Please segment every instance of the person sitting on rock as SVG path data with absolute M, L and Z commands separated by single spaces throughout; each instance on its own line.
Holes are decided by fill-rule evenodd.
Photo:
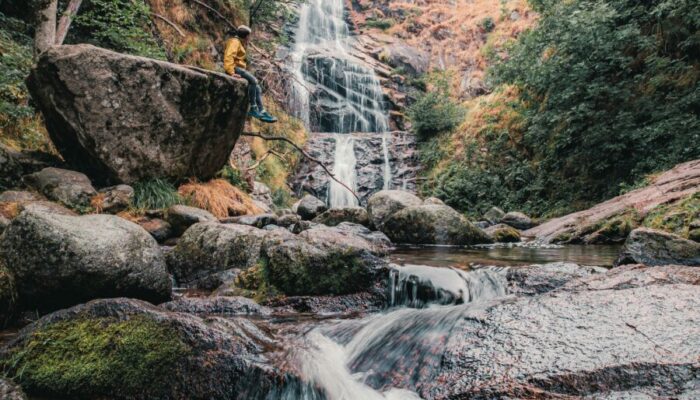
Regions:
M 246 57 L 246 47 L 251 30 L 248 26 L 242 25 L 232 32 L 233 37 L 226 42 L 224 57 L 224 68 L 227 74 L 236 77 L 241 77 L 248 82 L 248 90 L 250 105 L 250 110 L 248 115 L 258 119 L 264 122 L 272 123 L 277 122 L 277 119 L 265 111 L 262 100 L 262 90 L 255 76 L 247 70 Z

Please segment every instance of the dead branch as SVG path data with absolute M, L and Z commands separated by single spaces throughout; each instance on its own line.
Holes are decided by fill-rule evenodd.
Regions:
M 288 138 L 279 136 L 268 136 L 253 132 L 243 132 L 242 134 L 243 136 L 254 137 L 260 138 L 267 141 L 282 141 L 286 142 L 292 146 L 298 151 L 307 159 L 319 165 L 326 173 L 329 177 L 346 189 L 360 202 L 362 201 L 359 196 L 349 187 L 344 183 L 337 179 L 335 175 L 319 160 L 315 158 L 308 154 L 305 150 Z
M 161 15 L 156 13 L 152 13 L 153 16 L 158 18 L 163 21 L 174 29 L 181 37 L 185 38 L 186 36 L 185 34 L 176 24 L 165 17 Z
M 274 150 L 270 149 L 258 160 L 251 166 L 247 168 L 246 167 L 246 171 L 250 171 L 255 169 L 271 155 L 273 155 L 283 161 L 287 161 L 285 155 L 279 153 Z
M 62 45 L 65 40 L 71 24 L 75 15 L 77 15 L 83 0 L 71 0 L 67 6 L 58 24 L 55 40 L 55 45 Z

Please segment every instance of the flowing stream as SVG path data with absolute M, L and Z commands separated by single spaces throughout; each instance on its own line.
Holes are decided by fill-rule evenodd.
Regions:
M 349 43 L 352 38 L 345 17 L 344 0 L 309 0 L 301 5 L 298 27 L 295 34 L 295 43 L 291 55 L 292 68 L 295 78 L 292 85 L 291 108 L 311 131 L 337 134 L 333 171 L 337 178 L 353 190 L 356 179 L 356 160 L 353 140 L 340 136 L 354 132 L 372 132 L 383 133 L 389 131 L 389 122 L 383 103 L 383 95 L 380 83 L 373 70 L 351 55 Z M 332 181 L 328 195 L 330 205 L 335 207 L 356 206 L 358 201 L 345 187 Z M 384 187 L 388 187 L 391 177 L 391 169 L 389 165 L 388 144 L 384 143 L 385 162 Z

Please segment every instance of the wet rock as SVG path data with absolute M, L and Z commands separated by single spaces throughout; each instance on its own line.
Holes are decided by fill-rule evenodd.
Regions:
M 174 236 L 180 236 L 191 226 L 197 223 L 204 222 L 210 222 L 217 221 L 217 219 L 214 215 L 207 211 L 199 208 L 182 205 L 173 205 L 166 212 L 166 218 L 168 222 L 172 227 Z
M 367 208 L 372 225 L 381 231 L 384 224 L 391 216 L 407 207 L 414 206 L 418 206 L 422 204 L 422 200 L 410 192 L 395 190 L 382 190 L 371 196 L 368 201 Z
M 179 284 L 187 286 L 210 290 L 215 289 L 227 280 L 234 276 L 236 271 L 247 269 L 257 264 L 260 257 L 260 251 L 263 240 L 267 232 L 254 227 L 237 224 L 223 224 L 212 222 L 195 224 L 187 230 L 167 257 L 170 270 Z
M 233 223 L 251 226 L 261 229 L 269 225 L 279 225 L 279 218 L 274 214 L 267 213 L 267 214 L 254 215 L 246 216 L 234 217 L 221 221 L 228 223 Z
M 693 323 L 700 318 L 700 289 L 696 283 L 683 282 L 684 278 L 657 280 L 645 276 L 648 268 L 626 270 L 627 279 L 620 280 L 620 273 L 614 270 L 609 274 L 592 275 L 581 279 L 590 282 L 597 282 L 597 286 L 575 291 L 563 289 L 532 297 L 524 297 L 467 308 L 452 330 L 452 335 L 445 345 L 439 372 L 420 387 L 419 391 L 424 398 L 442 399 L 449 398 L 646 398 L 667 397 L 692 398 L 697 392 L 697 360 L 700 355 L 700 338 Z M 665 273 L 669 276 L 688 273 L 688 267 L 668 267 Z M 605 287 L 604 282 L 611 278 L 616 284 Z M 636 281 L 633 287 L 626 286 L 625 281 Z M 569 284 L 576 286 L 576 279 Z
M 356 250 L 362 250 L 377 255 L 386 255 L 390 249 L 391 243 L 384 234 L 377 232 L 372 232 L 360 225 L 348 223 L 343 223 L 342 226 L 335 227 L 319 226 L 303 231 L 299 235 L 318 247 L 323 248 L 329 247 L 333 249 L 338 246 L 346 246 Z
M 106 215 L 68 216 L 48 213 L 29 209 L 19 215 L 6 230 L 0 243 L 0 262 L 4 263 L 14 276 L 17 290 L 22 306 L 43 311 L 50 311 L 98 298 L 124 296 L 159 302 L 169 299 L 171 294 L 171 283 L 163 256 L 156 242 L 139 226 L 116 216 Z
M 506 274 L 506 279 L 508 283 L 508 292 L 514 294 L 526 295 L 531 296 L 549 292 L 566 285 L 570 282 L 585 277 L 602 275 L 609 270 L 599 267 L 580 266 L 573 263 L 558 262 L 560 263 L 552 263 L 508 268 Z
M 27 400 L 26 396 L 20 387 L 8 379 L 0 378 L 0 399 L 7 400 Z
M 324 296 L 285 296 L 275 297 L 265 301 L 264 304 L 279 313 L 310 313 L 318 315 L 362 313 L 377 312 L 384 310 L 388 303 L 386 294 L 386 290 L 382 285 L 378 285 L 369 290 L 352 294 Z
M 384 233 L 377 231 L 372 231 L 366 227 L 361 225 L 348 222 L 342 222 L 334 228 L 340 231 L 351 233 L 364 239 L 371 243 L 376 247 L 389 249 L 393 246 L 389 238 Z
M 483 219 L 491 224 L 497 224 L 505 217 L 506 213 L 501 209 L 497 207 L 493 207 L 487 211 L 483 216 Z
M 128 185 L 123 184 L 101 189 L 98 191 L 97 201 L 93 197 L 93 204 L 97 202 L 97 207 L 101 212 L 113 214 L 126 210 L 132 203 L 134 196 L 134 189 Z
M 250 299 L 242 297 L 229 297 L 217 296 L 208 298 L 183 298 L 160 305 L 160 307 L 170 311 L 187 313 L 202 316 L 222 316 L 227 317 L 245 315 L 270 315 L 272 311 L 268 308 L 260 305 Z
M 391 215 L 381 229 L 394 243 L 405 244 L 431 244 L 454 245 L 464 245 L 484 243 L 491 243 L 491 238 L 470 222 L 461 214 L 448 206 L 430 205 L 421 205 L 408 207 Z
M 25 176 L 24 180 L 26 184 L 43 194 L 51 200 L 59 202 L 70 208 L 83 208 L 89 206 L 91 198 L 97 194 L 90 181 L 87 176 L 82 173 L 50 167 L 44 169 L 39 172 Z
M 521 240 L 520 232 L 516 229 L 508 225 L 504 224 L 498 224 L 486 228 L 485 231 L 496 243 L 509 243 L 520 242 Z
M 700 243 L 685 239 L 677 235 L 647 228 L 638 228 L 631 232 L 623 247 L 619 258 L 615 265 L 630 264 L 642 264 L 653 266 L 671 264 L 700 266 Z
M 22 203 L 34 201 L 38 201 L 45 200 L 45 198 L 37 193 L 33 192 L 25 191 L 16 191 L 10 190 L 4 192 L 0 194 L 0 202 L 7 202 Z
M 191 176 L 206 180 L 214 176 L 226 162 L 242 130 L 248 105 L 244 81 L 206 70 L 117 53 L 92 46 L 82 44 L 73 46 L 57 46 L 42 54 L 27 81 L 30 92 L 43 114 L 53 143 L 67 161 L 100 182 L 130 183 L 151 178 L 165 178 L 177 181 Z
M 344 207 L 342 208 L 332 208 L 324 212 L 313 219 L 314 222 L 323 224 L 329 226 L 335 226 L 343 222 L 348 222 L 362 225 L 369 226 L 369 216 L 365 208 L 359 207 Z
M 424 205 L 445 205 L 445 203 L 441 200 L 439 198 L 433 197 L 428 197 L 430 198 L 426 198 L 423 202 Z
M 524 230 L 531 228 L 536 225 L 531 218 L 524 214 L 520 212 L 509 212 L 501 219 L 500 223 L 508 225 L 517 229 Z
M 299 202 L 296 208 L 296 212 L 300 215 L 303 220 L 313 220 L 317 216 L 327 210 L 327 207 L 325 203 L 317 198 L 311 195 L 305 195 Z
M 188 314 L 166 311 L 141 301 L 130 299 L 110 299 L 95 301 L 51 314 L 24 329 L 2 352 L 2 359 L 14 361 L 3 365 L 8 374 L 17 376 L 17 381 L 29 395 L 54 398 L 135 400 L 162 399 L 239 399 L 262 400 L 286 379 L 295 380 L 293 376 L 283 377 L 281 373 L 270 366 L 263 352 L 265 347 L 275 347 L 272 338 L 249 320 L 213 318 L 204 319 Z
M 311 234 L 310 239 L 301 236 L 293 237 L 281 236 L 265 240 L 262 251 L 264 259 L 265 277 L 272 285 L 284 294 L 298 296 L 311 295 L 346 294 L 367 291 L 372 285 L 384 261 L 364 250 L 344 243 L 338 243 L 331 240 L 321 242 Z

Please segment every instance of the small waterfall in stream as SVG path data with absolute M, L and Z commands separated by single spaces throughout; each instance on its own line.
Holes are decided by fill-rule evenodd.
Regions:
M 332 325 L 316 328 L 307 334 L 303 343 L 294 350 L 292 355 L 299 366 L 299 371 L 308 384 L 305 390 L 295 387 L 289 389 L 297 400 L 411 400 L 422 399 L 415 392 L 421 383 L 430 381 L 441 362 L 443 350 L 453 330 L 462 319 L 469 307 L 479 307 L 478 303 L 507 295 L 505 269 L 491 268 L 465 272 L 459 270 L 408 265 L 394 270 L 390 278 L 391 301 L 396 308 L 358 320 L 341 320 Z M 421 298 L 421 293 L 434 292 L 433 304 L 429 306 L 430 296 Z M 450 292 L 451 305 L 443 305 L 446 298 L 438 295 Z M 425 308 L 397 307 L 418 305 Z
M 310 0 L 301 4 L 299 22 L 291 55 L 292 67 L 295 78 L 292 86 L 291 107 L 311 131 L 341 134 L 356 132 L 387 132 L 389 128 L 388 118 L 383 105 L 383 95 L 380 83 L 374 72 L 361 61 L 351 55 L 349 43 L 352 39 L 348 25 L 345 20 L 344 0 Z M 344 184 L 353 189 L 356 181 L 355 160 L 353 141 L 337 134 L 333 171 Z M 331 207 L 358 206 L 357 199 L 341 185 L 332 181 L 328 194 Z M 388 145 L 384 145 L 386 164 L 384 178 L 384 188 L 388 188 L 391 178 L 391 169 L 389 165 Z

